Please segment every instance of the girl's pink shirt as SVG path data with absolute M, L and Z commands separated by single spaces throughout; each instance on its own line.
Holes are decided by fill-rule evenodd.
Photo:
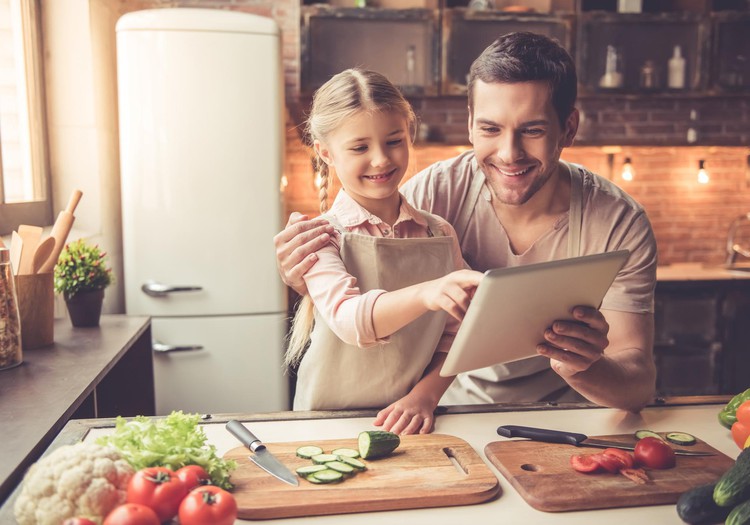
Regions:
M 347 272 L 339 252 L 340 235 L 337 231 L 329 244 L 317 252 L 318 260 L 304 277 L 308 290 L 317 310 L 336 335 L 344 342 L 364 348 L 387 342 L 388 337 L 378 339 L 375 334 L 373 319 L 373 309 L 378 297 L 386 291 L 378 288 L 361 294 L 356 278 Z M 423 215 L 408 203 L 402 195 L 399 216 L 394 225 L 390 225 L 368 212 L 342 190 L 338 194 L 328 214 L 333 215 L 346 232 L 377 237 L 400 238 L 429 238 L 427 223 Z M 466 267 L 462 257 L 456 234 L 452 226 L 440 217 L 435 217 L 441 231 L 432 233 L 436 236 L 450 236 L 453 241 L 453 251 L 454 268 L 458 270 Z M 435 351 L 445 352 L 449 350 L 460 323 L 451 316 L 447 316 L 446 327 Z

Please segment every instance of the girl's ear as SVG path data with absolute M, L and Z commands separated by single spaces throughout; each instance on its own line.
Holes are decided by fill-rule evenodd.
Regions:
M 314 144 L 314 149 L 319 158 L 323 160 L 326 164 L 330 166 L 333 160 L 330 154 L 328 147 L 323 143 L 318 140 L 315 140 L 313 146 Z

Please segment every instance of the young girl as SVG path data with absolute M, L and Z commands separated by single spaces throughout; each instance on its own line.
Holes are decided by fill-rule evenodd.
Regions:
M 408 167 L 410 142 L 416 119 L 409 103 L 385 77 L 372 71 L 350 69 L 334 76 L 315 93 L 307 125 L 321 177 L 321 213 L 336 229 L 330 244 L 317 252 L 318 262 L 304 275 L 308 293 L 296 312 L 285 362 L 291 368 L 299 364 L 294 410 L 309 410 L 386 407 L 377 414 L 374 424 L 397 433 L 427 433 L 433 429 L 433 411 L 453 378 L 440 377 L 439 372 L 460 321 L 482 274 L 465 269 L 455 232 L 445 220 L 414 208 L 399 193 L 398 186 Z M 330 168 L 339 178 L 343 187 L 327 214 L 327 188 Z M 444 311 L 451 315 L 447 323 Z

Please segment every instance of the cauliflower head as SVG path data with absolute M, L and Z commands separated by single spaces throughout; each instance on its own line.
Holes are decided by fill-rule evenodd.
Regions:
M 15 503 L 14 509 L 19 525 L 60 525 L 65 518 L 83 516 L 100 522 L 114 507 L 125 502 L 128 483 L 134 472 L 129 463 L 123 459 L 115 449 L 92 443 L 79 443 L 60 447 L 31 466 L 24 478 L 21 492 Z

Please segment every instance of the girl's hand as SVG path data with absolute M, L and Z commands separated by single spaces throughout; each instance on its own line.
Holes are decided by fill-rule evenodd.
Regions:
M 413 391 L 379 412 L 373 424 L 377 426 L 382 426 L 383 430 L 392 432 L 396 434 L 424 434 L 432 432 L 434 428 L 434 412 L 438 403 Z
M 421 298 L 425 307 L 432 311 L 443 310 L 461 322 L 476 289 L 483 276 L 480 272 L 469 270 L 457 270 L 439 279 L 423 283 L 421 290 Z

